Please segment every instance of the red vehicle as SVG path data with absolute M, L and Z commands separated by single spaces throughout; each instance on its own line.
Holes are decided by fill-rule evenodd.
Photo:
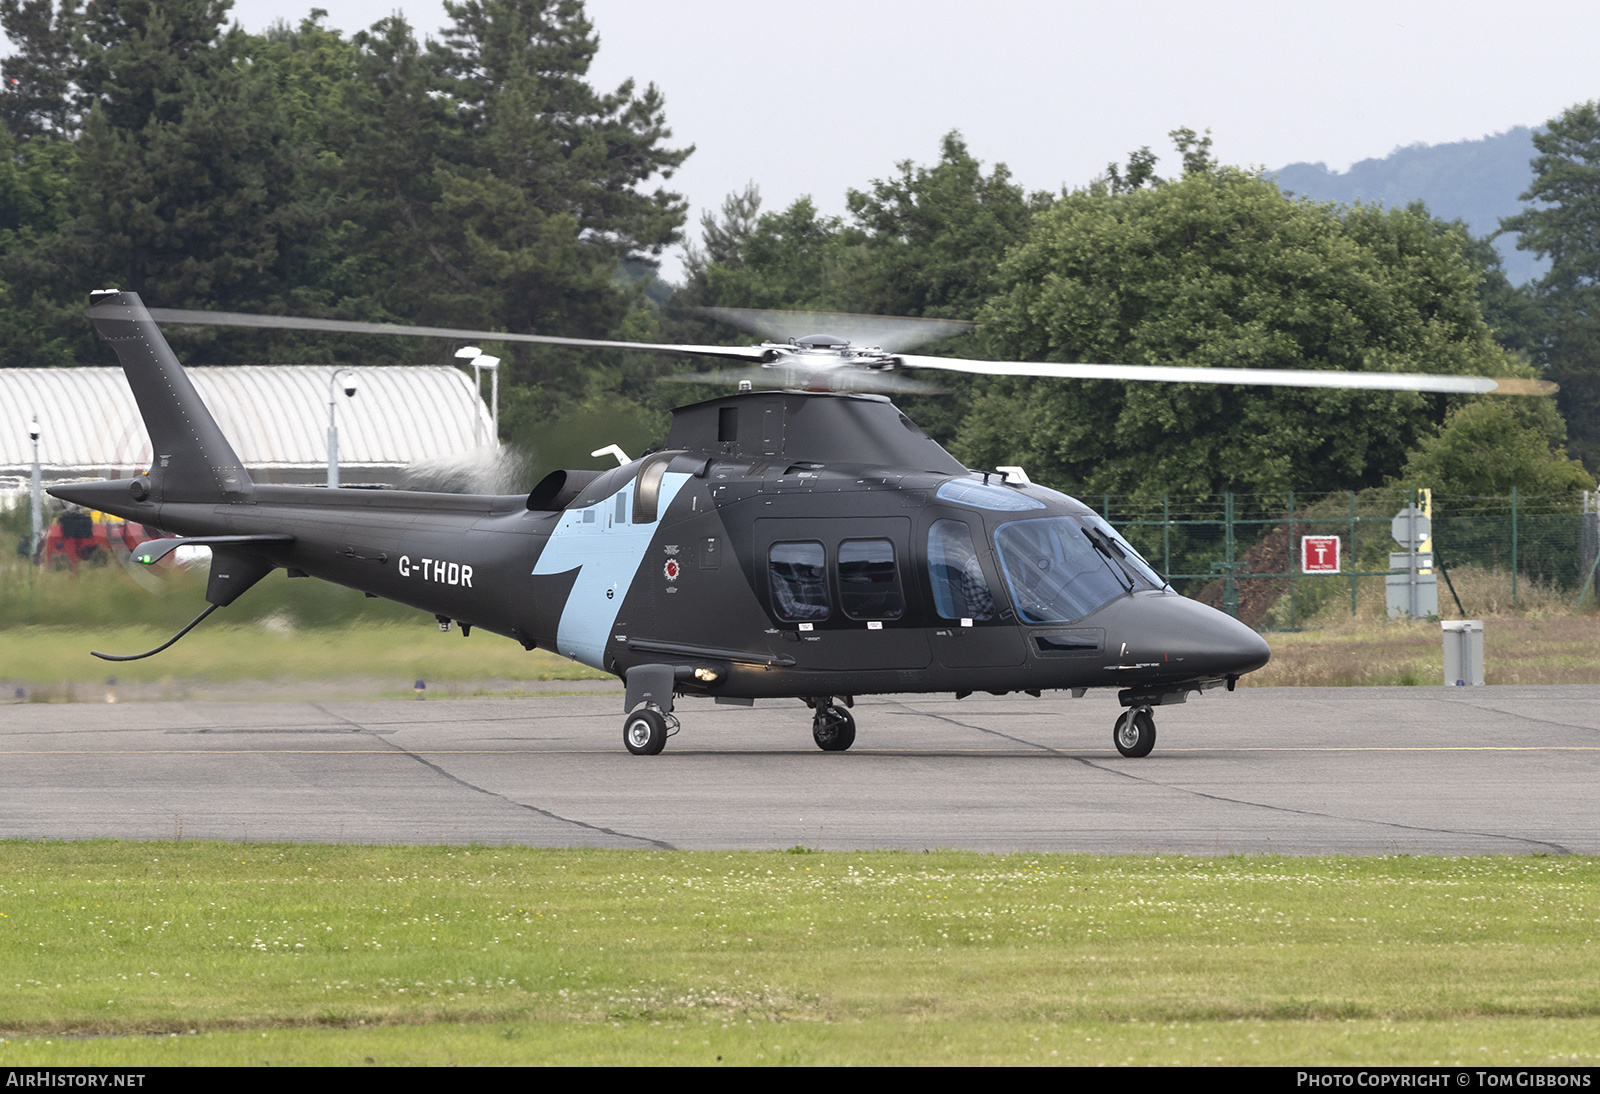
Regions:
M 77 509 L 65 513 L 47 530 L 41 562 L 47 566 L 66 565 L 75 572 L 80 561 L 103 566 L 110 562 L 112 549 L 130 551 L 140 544 L 155 537 L 142 524 L 117 520 L 95 520 L 100 514 Z

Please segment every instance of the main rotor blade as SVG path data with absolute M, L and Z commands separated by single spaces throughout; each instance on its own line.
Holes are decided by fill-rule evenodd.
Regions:
M 721 322 L 774 341 L 786 341 L 816 334 L 829 334 L 846 339 L 856 347 L 876 347 L 891 353 L 909 349 L 974 329 L 975 323 L 957 320 L 912 318 L 842 313 L 803 312 L 716 307 L 702 307 L 695 310 Z
M 1433 392 L 1474 394 L 1543 395 L 1555 393 L 1558 385 L 1543 380 L 1419 374 L 1301 370 L 984 361 L 904 355 L 897 356 L 903 367 L 947 370 L 978 374 L 1073 379 L 1119 380 L 1153 382 L 1253 385 L 1311 388 Z
M 704 356 L 761 361 L 768 352 L 758 347 L 731 347 L 640 343 L 474 330 L 238 313 L 151 308 L 148 313 L 156 321 L 174 324 L 316 331 L 324 332 L 435 338 L 471 341 L 495 341 L 643 351 L 685 356 Z

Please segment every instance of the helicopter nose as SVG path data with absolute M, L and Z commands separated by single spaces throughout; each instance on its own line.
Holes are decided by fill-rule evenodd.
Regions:
M 1242 675 L 1267 665 L 1271 649 L 1259 634 L 1225 613 L 1176 594 L 1166 593 L 1127 597 L 1118 606 L 1117 619 L 1107 621 L 1107 638 L 1121 645 L 1118 658 L 1125 664 L 1136 663 L 1170 665 L 1173 672 L 1206 675 Z

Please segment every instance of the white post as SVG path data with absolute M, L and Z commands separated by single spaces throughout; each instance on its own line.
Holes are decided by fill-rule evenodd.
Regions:
M 475 397 L 481 400 L 481 366 L 477 358 L 471 362 L 474 374 L 474 385 Z M 481 441 L 481 422 L 476 415 L 474 406 L 474 429 L 475 441 Z
M 31 487 L 31 529 L 30 550 L 34 557 L 38 557 L 42 527 L 42 476 L 39 450 L 40 428 L 36 413 L 28 427 L 33 447 L 33 457 Z
M 475 368 L 481 368 L 490 372 L 492 393 L 491 404 L 491 410 L 493 433 L 491 440 L 491 447 L 498 447 L 499 443 L 498 418 L 498 376 L 501 359 L 487 355 L 481 355 L 473 361 Z
M 475 398 L 481 401 L 481 374 L 484 369 L 490 370 L 492 374 L 494 436 L 490 440 L 494 446 L 498 446 L 498 366 L 501 359 L 484 354 L 478 346 L 463 346 L 454 353 L 455 359 L 467 361 L 474 372 L 474 386 Z M 475 439 L 481 436 L 481 425 L 476 416 L 476 402 L 474 408 L 474 433 Z
M 1417 516 L 1420 515 L 1414 500 L 1407 506 L 1408 520 L 1408 562 L 1409 578 L 1408 611 L 1409 621 L 1417 621 L 1420 617 L 1418 578 L 1419 571 L 1417 549 L 1419 542 L 1417 532 Z
M 328 468 L 327 475 L 327 488 L 336 489 L 339 485 L 338 456 L 338 435 L 336 421 L 337 380 L 340 375 L 349 374 L 351 378 L 346 382 L 344 389 L 347 396 L 353 398 L 356 392 L 356 386 L 353 370 L 346 368 L 338 368 L 330 375 L 329 384 Z

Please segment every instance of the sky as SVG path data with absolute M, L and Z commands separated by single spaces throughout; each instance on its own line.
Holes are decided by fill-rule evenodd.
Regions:
M 588 0 L 601 47 L 590 75 L 597 88 L 610 90 L 629 78 L 661 88 L 675 146 L 696 149 L 668 186 L 691 199 L 691 232 L 700 212 L 754 180 L 769 210 L 810 194 L 824 212 L 843 213 L 845 192 L 891 174 L 899 161 L 933 162 L 944 133 L 958 129 L 980 161 L 1007 164 L 1016 180 L 1032 190 L 1080 186 L 1143 145 L 1174 161 L 1167 132 L 1179 126 L 1211 130 L 1217 157 L 1227 164 L 1276 168 L 1298 161 L 1322 162 L 1337 170 L 1403 145 L 1475 139 L 1519 124 L 1538 125 L 1573 103 L 1600 98 L 1600 76 L 1591 47 L 1600 37 L 1600 4 L 1568 2 L 1384 2 L 1213 0 L 1208 3 L 1052 0 L 808 0 L 803 4 L 747 0 Z M 399 10 L 425 35 L 447 22 L 439 0 L 319 0 L 335 12 L 328 24 L 351 32 Z M 281 17 L 297 22 L 313 5 L 289 0 L 236 0 L 234 16 L 252 32 Z

